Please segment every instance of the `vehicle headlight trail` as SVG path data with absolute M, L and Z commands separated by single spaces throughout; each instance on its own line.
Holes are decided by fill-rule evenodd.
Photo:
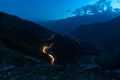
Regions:
M 50 53 L 52 52 L 48 51 L 52 48 L 53 44 L 54 43 L 50 43 L 50 45 L 45 45 L 42 47 L 42 51 L 43 53 L 48 55 L 51 59 L 51 64 L 54 65 L 55 59 L 55 57 L 51 54 Z M 55 35 L 54 33 L 51 37 L 52 38 L 47 39 L 50 40 L 54 39 Z

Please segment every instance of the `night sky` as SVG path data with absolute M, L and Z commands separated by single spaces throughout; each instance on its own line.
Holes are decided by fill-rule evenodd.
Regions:
M 70 16 L 71 13 L 67 11 L 72 11 L 76 10 L 76 9 L 81 7 L 87 4 L 93 4 L 97 1 L 99 0 L 0 0 L 0 11 L 6 12 L 12 14 L 23 18 L 28 20 L 37 21 L 44 20 L 42 21 L 47 20 L 61 19 L 69 16 Z M 118 7 L 118 5 L 116 5 L 117 0 L 113 0 L 112 3 L 113 7 L 117 7 L 116 6 Z

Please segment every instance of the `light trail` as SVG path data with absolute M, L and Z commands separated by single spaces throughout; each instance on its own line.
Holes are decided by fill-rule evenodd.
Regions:
M 51 59 L 51 64 L 54 65 L 55 59 L 53 55 L 51 54 L 50 54 L 49 50 L 52 48 L 53 44 L 52 42 L 50 45 L 47 45 L 43 46 L 42 51 L 43 53 L 48 55 Z M 51 37 L 47 40 L 51 40 L 54 39 L 55 35 L 54 33 L 52 36 L 51 34 Z
M 51 37 L 47 40 L 53 40 L 55 38 L 55 34 L 51 35 Z
M 42 50 L 43 53 L 47 54 L 47 50 L 49 50 L 52 46 L 53 44 L 48 45 L 50 46 L 44 46 Z
M 54 59 L 53 55 L 49 54 L 48 55 L 51 59 L 51 64 L 54 65 L 55 57 Z
M 42 51 L 43 53 L 48 55 L 51 59 L 51 64 L 54 65 L 55 58 L 54 57 L 54 56 L 48 53 L 49 51 L 47 50 L 51 49 L 51 48 L 53 44 L 52 43 L 48 46 L 44 45 L 46 46 L 43 46 Z
M 51 48 L 53 44 L 48 45 L 50 46 L 43 46 L 42 52 L 46 54 L 47 54 L 47 51 Z
M 42 52 L 46 54 L 46 50 L 48 47 L 49 46 L 44 46 L 42 50 Z

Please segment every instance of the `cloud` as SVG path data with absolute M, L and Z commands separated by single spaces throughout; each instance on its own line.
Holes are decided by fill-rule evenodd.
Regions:
M 94 4 L 93 5 L 89 5 L 89 4 L 80 8 L 79 8 L 72 12 L 74 15 L 82 15 L 95 14 L 103 13 L 108 12 L 112 12 L 113 7 L 111 5 L 111 0 L 100 0 L 98 1 Z

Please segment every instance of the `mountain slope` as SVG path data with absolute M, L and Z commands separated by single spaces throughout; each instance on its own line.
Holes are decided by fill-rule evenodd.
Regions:
M 77 16 L 71 17 L 64 19 L 52 21 L 45 22 L 41 22 L 37 23 L 43 25 L 47 28 L 58 33 L 64 34 L 68 34 L 69 33 L 76 28 L 81 25 L 86 24 L 90 24 L 96 22 L 103 22 L 111 19 L 116 16 L 113 16 L 105 14 L 97 14 L 95 15 L 91 15 Z
M 89 53 L 85 51 L 89 49 L 87 47 L 83 50 L 82 51 L 82 46 L 84 46 L 84 44 L 80 46 L 79 47 L 78 43 L 71 39 L 71 38 L 57 34 L 42 27 L 38 25 L 28 21 L 24 20 L 21 19 L 15 16 L 10 15 L 0 12 L 0 47 L 3 48 L 7 48 L 13 50 L 14 50 L 19 53 L 35 58 L 46 61 L 48 63 L 50 63 L 50 58 L 46 55 L 48 54 L 43 54 L 42 49 L 42 47 L 46 45 L 50 45 L 52 43 L 53 45 L 50 50 L 49 52 L 53 54 L 54 55 L 56 60 L 55 61 L 56 64 L 63 64 L 70 63 L 76 59 L 81 57 L 82 56 L 86 54 L 87 55 L 92 55 L 97 54 L 97 50 L 93 47 L 93 51 L 90 47 Z M 49 40 L 50 38 L 53 34 L 55 34 L 55 38 L 51 40 Z M 64 59 L 64 60 L 61 59 L 65 58 Z
M 32 56 L 36 57 L 40 54 L 37 53 L 41 53 L 40 52 L 38 48 L 38 46 L 44 42 L 45 41 L 42 41 L 41 37 L 45 38 L 46 39 L 50 36 L 50 32 L 51 34 L 53 33 L 49 31 L 40 26 L 35 24 L 28 21 L 23 20 L 15 16 L 9 15 L 1 12 L 0 15 L 0 40 L 1 44 L 4 45 L 5 48 L 9 48 L 13 50 L 18 51 L 21 53 Z M 45 34 L 46 35 L 41 35 L 41 34 Z M 2 46 L 0 46 L 2 47 L 4 46 Z
M 106 74 L 103 73 L 106 71 L 101 71 L 97 65 L 96 67 L 96 64 L 93 65 L 94 60 L 90 61 L 92 56 L 95 55 L 99 55 L 100 53 L 94 46 L 85 41 L 82 41 L 79 43 L 71 38 L 67 36 L 63 36 L 55 33 L 44 28 L 43 27 L 28 21 L 18 18 L 18 17 L 7 14 L 0 12 L 0 79 L 3 80 L 35 80 L 60 80 L 76 80 L 80 79 L 85 80 L 91 79 L 92 80 L 93 78 L 98 80 L 98 79 L 102 80 L 105 79 L 109 80 L 110 79 L 117 79 L 111 74 L 113 73 Z M 44 54 L 44 52 L 48 52 L 55 57 L 55 64 L 53 65 L 49 64 L 51 60 L 48 54 Z M 45 46 L 49 46 L 49 49 L 45 51 L 43 50 Z M 92 66 L 88 64 L 88 63 L 92 64 Z M 50 47 L 51 43 L 53 45 Z M 79 64 L 83 64 L 84 65 L 79 65 Z M 83 61 L 82 63 L 80 62 Z
M 93 44 L 103 52 L 103 56 L 101 57 L 99 62 L 103 65 L 110 68 L 110 66 L 115 67 L 120 67 L 120 65 L 117 64 L 120 64 L 120 62 L 117 61 L 119 61 L 120 51 L 120 22 L 119 24 L 120 20 L 120 17 L 116 17 L 116 18 L 106 22 L 96 23 L 88 25 L 82 25 L 74 30 L 71 34 L 73 36 L 78 39 L 83 40 L 85 40 Z

